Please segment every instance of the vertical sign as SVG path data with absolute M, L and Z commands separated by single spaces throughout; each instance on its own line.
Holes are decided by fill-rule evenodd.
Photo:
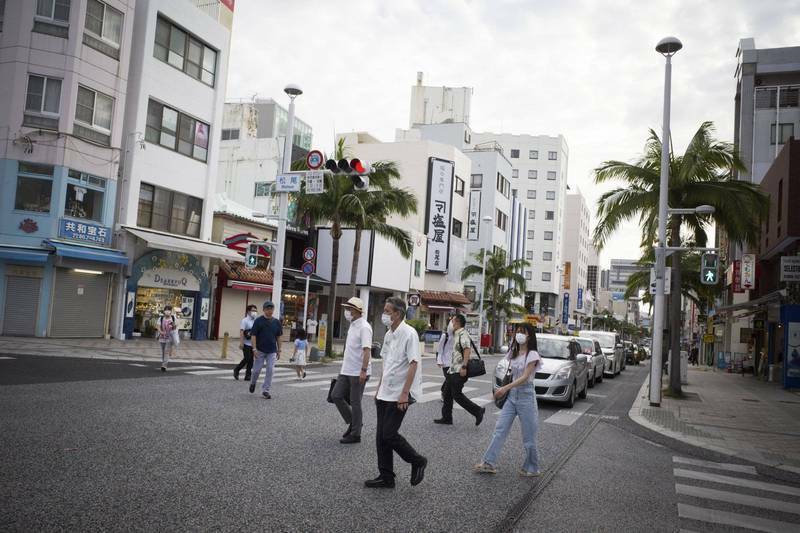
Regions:
M 577 294 L 576 309 L 583 309 L 583 288 L 578 288 L 577 290 Z
M 741 288 L 746 290 L 749 289 L 753 289 L 755 284 L 755 270 L 756 256 L 753 254 L 744 254 L 742 258 L 741 267 Z
M 735 260 L 733 263 L 733 293 L 743 293 L 744 291 L 742 287 L 741 264 L 741 260 Z
M 469 200 L 469 210 L 467 234 L 467 240 L 472 241 L 478 241 L 480 238 L 480 218 L 481 196 L 481 190 L 471 190 Z
M 563 293 L 563 299 L 562 322 L 564 325 L 568 324 L 569 318 L 569 304 L 570 296 L 568 292 Z
M 449 264 L 449 246 L 451 226 L 451 206 L 454 170 L 454 162 L 431 157 L 429 161 L 428 201 L 426 213 L 426 230 L 428 244 L 426 262 L 426 270 L 436 272 L 447 272 Z
M 564 262 L 564 277 L 563 288 L 568 290 L 572 287 L 570 286 L 571 282 L 571 262 Z

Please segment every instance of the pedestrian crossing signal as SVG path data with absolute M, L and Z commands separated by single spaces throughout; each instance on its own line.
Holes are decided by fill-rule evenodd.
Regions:
M 255 243 L 249 243 L 247 249 L 245 265 L 247 269 L 255 269 L 258 265 L 258 257 L 259 245 Z
M 718 269 L 719 263 L 717 254 L 713 253 L 704 253 L 701 258 L 701 283 L 707 285 L 716 285 L 718 281 Z

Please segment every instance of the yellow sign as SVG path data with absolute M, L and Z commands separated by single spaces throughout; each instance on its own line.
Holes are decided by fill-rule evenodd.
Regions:
M 711 334 L 706 334 L 703 336 L 703 340 L 705 343 L 712 344 L 715 342 L 715 335 Z
M 535 326 L 538 325 L 539 321 L 539 316 L 530 314 L 525 316 L 525 321 Z
M 319 324 L 318 338 L 317 345 L 319 350 L 325 350 L 326 339 L 327 333 L 327 325 L 326 321 L 321 321 Z

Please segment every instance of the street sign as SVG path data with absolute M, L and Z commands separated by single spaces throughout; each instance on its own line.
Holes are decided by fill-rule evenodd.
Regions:
M 302 266 L 302 271 L 305 276 L 310 276 L 314 273 L 315 269 L 314 264 L 310 262 L 305 262 Z
M 756 258 L 755 254 L 745 254 L 742 256 L 741 273 L 741 285 L 743 289 L 753 289 L 755 285 L 755 278 Z
M 277 175 L 276 180 L 276 192 L 300 192 L 301 180 L 302 173 L 285 173 Z
M 420 305 L 420 295 L 418 294 L 409 294 L 408 297 L 408 305 L 412 307 L 416 307 Z
M 665 267 L 665 290 L 664 292 L 666 296 L 671 293 L 671 267 Z M 650 280 L 649 291 L 651 295 L 656 295 L 656 279 L 655 268 L 650 268 Z
M 718 255 L 714 253 L 707 252 L 702 254 L 701 259 L 701 283 L 707 285 L 716 285 L 718 281 L 719 266 Z
M 320 194 L 324 193 L 324 175 L 323 171 L 318 171 L 309 171 L 306 173 L 305 182 L 306 186 L 305 189 L 306 194 Z
M 316 252 L 314 248 L 310 247 L 308 247 L 304 249 L 303 253 L 303 257 L 306 262 L 310 262 L 314 260 L 316 256 Z
M 791 282 L 800 282 L 800 256 L 782 256 L 780 264 L 781 265 L 780 272 L 780 281 Z
M 569 318 L 569 302 L 570 296 L 568 292 L 563 293 L 563 299 L 562 322 L 564 324 L 568 324 Z
M 316 170 L 320 168 L 324 165 L 325 161 L 324 155 L 321 151 L 317 150 L 312 150 L 307 153 L 306 161 L 308 168 L 312 170 Z
M 577 296 L 576 309 L 583 309 L 583 288 L 578 288 L 577 291 Z

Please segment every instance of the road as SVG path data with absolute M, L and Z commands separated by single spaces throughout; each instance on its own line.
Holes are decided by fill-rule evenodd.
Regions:
M 777 478 L 762 469 L 678 443 L 635 425 L 626 415 L 646 376 L 647 366 L 629 366 L 623 374 L 596 386 L 572 410 L 540 402 L 539 444 L 544 476 L 534 480 L 516 476 L 522 459 L 521 438 L 516 424 L 501 456 L 497 476 L 479 476 L 470 471 L 489 443 L 496 415 L 490 402 L 490 378 L 470 380 L 466 394 L 487 404 L 487 418 L 479 428 L 467 413 L 457 409 L 453 427 L 433 425 L 441 407 L 437 394 L 442 375 L 431 359 L 423 362 L 425 393 L 406 418 L 402 433 L 430 461 L 424 482 L 415 488 L 408 485 L 409 467 L 397 458 L 398 485 L 393 491 L 364 489 L 363 481 L 377 475 L 374 445 L 375 411 L 372 400 L 377 379 L 368 386 L 362 444 L 345 446 L 337 442 L 345 428 L 334 407 L 324 401 L 328 385 L 339 365 L 316 367 L 299 383 L 288 368 L 279 370 L 271 401 L 247 392 L 246 383 L 234 381 L 229 366 L 175 364 L 163 375 L 155 364 L 84 359 L 20 356 L 0 357 L 0 449 L 2 454 L 0 531 L 56 530 L 295 531 L 748 531 L 796 531 L 800 526 L 800 483 Z M 486 368 L 493 368 L 497 358 L 489 357 Z

